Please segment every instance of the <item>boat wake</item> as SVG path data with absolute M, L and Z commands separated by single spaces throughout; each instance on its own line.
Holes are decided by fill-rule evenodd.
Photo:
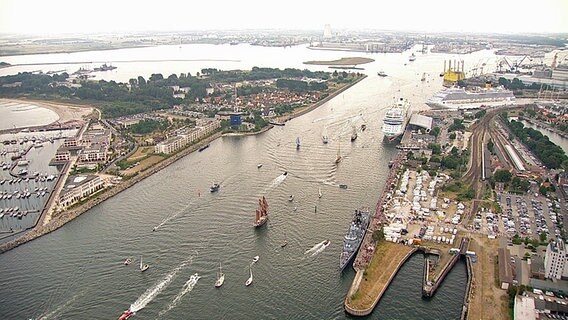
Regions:
M 192 258 L 191 256 L 189 260 L 185 261 L 180 265 L 174 269 L 152 287 L 148 289 L 131 305 L 129 309 L 134 312 L 137 312 L 142 309 L 150 302 L 161 292 L 168 286 L 179 271 L 187 265 L 191 263 Z
M 195 274 L 191 276 L 187 282 L 184 285 L 181 290 L 167 307 L 167 308 L 159 312 L 158 316 L 160 317 L 172 309 L 176 306 L 183 296 L 192 291 L 192 290 L 197 283 L 197 282 L 200 278 L 200 277 L 196 272 Z
M 265 194 L 271 191 L 277 187 L 287 178 L 288 174 L 287 175 L 281 174 L 273 180 L 263 193 L 264 194 Z
M 75 295 L 70 299 L 63 304 L 59 306 L 54 310 L 48 313 L 37 318 L 37 320 L 41 320 L 56 319 L 61 318 L 60 314 L 64 309 L 72 304 L 76 299 L 84 294 L 84 292 L 78 293 L 80 294 Z
M 173 219 L 176 218 L 186 211 L 189 207 L 194 205 L 195 201 L 192 201 L 189 203 L 181 209 L 173 214 L 168 216 L 163 220 L 158 225 L 153 228 L 153 231 L 156 231 L 164 225 Z
M 327 240 L 325 240 L 315 245 L 311 248 L 305 251 L 304 254 L 305 255 L 311 254 L 310 255 L 311 257 L 315 256 L 322 252 L 323 251 L 329 246 L 330 242 L 329 241 L 326 245 Z

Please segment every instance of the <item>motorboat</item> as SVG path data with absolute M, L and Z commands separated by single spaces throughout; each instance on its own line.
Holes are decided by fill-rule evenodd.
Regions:
M 318 198 L 321 198 L 322 196 L 321 186 L 318 191 Z
M 222 286 L 224 282 L 225 275 L 222 273 L 221 264 L 220 262 L 219 269 L 219 270 L 217 274 L 217 279 L 215 283 L 215 287 L 218 288 Z
M 328 246 L 330 244 L 330 240 L 328 238 L 323 244 L 324 246 Z
M 258 165 L 257 163 L 257 168 L 260 168 L 264 165 L 260 163 Z
M 129 265 L 132 261 L 133 259 L 130 257 L 129 257 L 124 261 L 124 265 Z
M 220 186 L 220 184 L 214 183 L 210 188 L 210 192 L 217 192 L 219 190 Z
M 125 310 L 122 315 L 117 319 L 119 320 L 126 320 L 128 319 L 135 314 L 134 312 L 129 309 L 127 310 Z
M 245 285 L 246 287 L 247 285 L 247 287 L 251 285 L 253 281 L 253 278 L 252 269 L 250 265 L 249 266 L 250 277 L 246 280 Z
M 383 71 L 382 70 L 378 72 L 377 75 L 381 77 L 387 77 L 387 74 Z
M 253 258 L 252 262 L 255 263 L 259 260 L 259 256 L 258 255 L 254 257 Z
M 345 184 L 340 184 L 339 187 L 343 189 L 347 189 L 349 187 Z
M 283 175 L 285 176 L 289 173 L 287 171 L 284 171 Z
M 288 244 L 289 243 L 285 240 L 281 245 L 281 248 L 283 248 L 287 246 Z
M 290 195 L 288 199 L 289 202 L 290 200 L 290 202 L 294 200 L 294 196 L 292 195 Z

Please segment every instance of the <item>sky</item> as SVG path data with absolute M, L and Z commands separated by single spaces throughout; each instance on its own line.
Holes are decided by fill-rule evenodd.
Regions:
M 349 29 L 368 29 L 431 32 L 551 33 L 568 32 L 568 0 L 386 0 L 365 1 L 361 0 L 281 0 L 277 1 L 263 0 L 183 0 L 179 1 L 169 0 L 152 1 L 134 0 L 0 0 L 0 33 L 37 34 L 86 33 L 145 31 L 167 31 L 241 29 L 290 29 L 323 30 L 325 24 L 331 24 L 332 30 Z

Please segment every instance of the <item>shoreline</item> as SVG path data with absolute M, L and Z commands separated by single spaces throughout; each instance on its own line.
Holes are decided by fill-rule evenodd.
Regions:
M 105 190 L 105 191 L 94 198 L 90 199 L 74 208 L 65 211 L 58 216 L 53 217 L 49 224 L 39 226 L 31 230 L 22 236 L 13 240 L 0 244 L 0 254 L 8 251 L 33 240 L 57 230 L 97 205 L 111 198 L 148 177 L 158 172 L 186 156 L 196 151 L 201 147 L 221 137 L 226 136 L 254 135 L 264 133 L 275 126 L 269 125 L 258 132 L 242 133 L 228 133 L 216 132 L 193 145 L 186 148 L 127 180 L 122 182 L 118 185 Z M 290 120 L 305 114 L 314 110 L 367 77 L 364 74 L 361 78 L 339 89 L 325 98 L 309 106 L 286 116 Z

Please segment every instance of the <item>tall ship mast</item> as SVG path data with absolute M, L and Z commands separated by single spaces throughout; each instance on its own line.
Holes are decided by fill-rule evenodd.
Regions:
M 264 196 L 262 198 L 258 200 L 259 204 L 259 208 L 256 210 L 255 215 L 255 220 L 253 224 L 254 227 L 260 227 L 265 224 L 268 218 L 268 204 Z
M 410 107 L 409 101 L 400 97 L 390 108 L 385 115 L 383 122 L 382 132 L 383 132 L 385 140 L 393 141 L 402 135 L 404 132 L 409 119 L 409 115 L 408 115 Z

